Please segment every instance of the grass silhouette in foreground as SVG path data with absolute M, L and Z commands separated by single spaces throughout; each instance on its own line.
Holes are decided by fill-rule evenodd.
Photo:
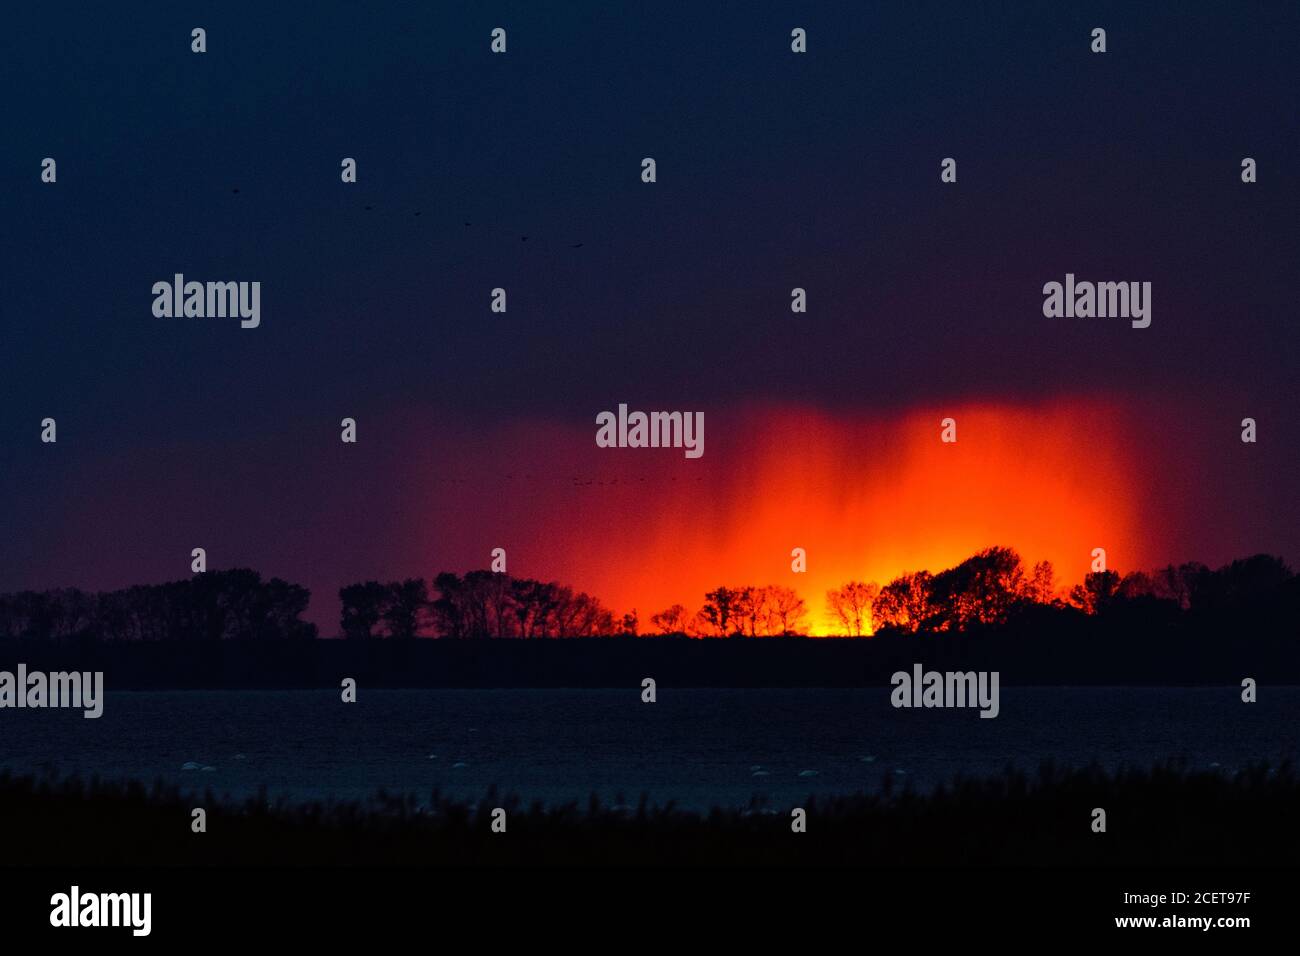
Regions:
M 1300 853 L 1300 785 L 1289 764 L 1255 766 L 1230 775 L 1186 769 L 1172 761 L 1149 769 L 1106 773 L 1098 767 L 1061 771 L 1046 763 L 1035 776 L 1009 771 L 989 779 L 958 779 L 926 796 L 884 785 L 880 793 L 806 801 L 807 833 L 791 833 L 791 807 L 759 804 L 701 815 L 666 806 L 603 804 L 593 798 L 589 804 L 544 808 L 490 792 L 478 804 L 449 800 L 435 791 L 427 801 L 380 792 L 366 802 L 268 803 L 266 796 L 237 803 L 187 796 L 170 786 L 0 775 L 0 839 L 8 865 L 94 864 L 101 865 L 605 865 L 609 864 L 967 866 L 1291 865 Z M 207 809 L 207 833 L 190 832 L 191 808 Z M 492 808 L 507 810 L 507 833 L 490 832 Z M 1108 833 L 1091 832 L 1094 807 L 1107 810 Z

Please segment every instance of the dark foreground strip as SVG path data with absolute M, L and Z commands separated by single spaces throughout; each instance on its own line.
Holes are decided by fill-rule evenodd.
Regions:
M 7 942 L 40 937 L 83 945 L 149 945 L 265 939 L 333 944 L 414 938 L 466 948 L 516 943 L 532 948 L 552 942 L 663 946 L 675 951 L 685 941 L 771 946 L 778 939 L 808 946 L 844 937 L 864 945 L 873 940 L 1038 941 L 1130 935 L 1178 939 L 1200 934 L 1227 941 L 1294 930 L 1296 869 L 940 869 L 900 866 L 829 869 L 484 868 L 468 869 L 416 868 L 0 868 L 0 926 Z M 51 926 L 52 900 L 76 886 L 80 895 L 150 893 L 150 935 L 135 937 L 130 926 L 61 928 Z M 1189 928 L 1188 920 L 1249 917 L 1249 928 Z M 1172 919 L 1167 928 L 1127 926 L 1124 917 Z

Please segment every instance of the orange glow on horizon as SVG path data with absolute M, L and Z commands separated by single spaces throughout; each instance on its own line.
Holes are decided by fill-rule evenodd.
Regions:
M 694 615 L 707 591 L 720 586 L 782 584 L 794 588 L 808 605 L 807 629 L 820 635 L 840 631 L 825 607 L 825 592 L 852 579 L 886 584 L 902 572 L 945 569 L 989 545 L 1013 546 L 1028 568 L 1043 558 L 1054 563 L 1057 588 L 1077 583 L 1089 569 L 1092 548 L 1106 547 L 1110 566 L 1131 569 L 1152 556 L 1134 552 L 1153 544 L 1139 540 L 1131 471 L 1138 459 L 1117 408 L 1096 402 L 1062 400 L 1039 405 L 976 404 L 869 418 L 789 406 L 767 406 L 706 413 L 706 452 L 701 460 L 685 460 L 678 449 L 595 449 L 594 433 L 536 425 L 511 432 L 512 461 L 538 465 L 512 464 L 507 493 L 490 495 L 498 538 L 473 543 L 481 567 L 489 548 L 499 543 L 511 552 L 510 573 L 558 581 L 589 591 L 617 613 L 636 608 L 643 632 L 653 632 L 650 616 L 678 602 Z M 564 474 L 543 468 L 566 446 L 572 460 Z M 957 419 L 957 443 L 940 442 L 941 418 Z M 791 549 L 807 550 L 807 573 L 791 572 Z M 451 512 L 485 506 L 463 499 Z

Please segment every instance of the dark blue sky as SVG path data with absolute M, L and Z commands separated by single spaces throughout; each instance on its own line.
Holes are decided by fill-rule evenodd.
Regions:
M 319 4 L 295 13 L 258 4 L 149 3 L 92 10 L 27 4 L 6 12 L 0 42 L 5 108 L 0 156 L 3 346 L 0 356 L 0 523 L 11 543 L 0 562 L 0 588 L 112 579 L 72 556 L 108 542 L 50 526 L 72 501 L 160 500 L 173 521 L 190 500 L 168 475 L 210 475 L 196 496 L 235 500 L 250 530 L 260 524 L 259 496 L 239 489 L 239 448 L 255 445 L 297 496 L 329 503 L 347 498 L 314 449 L 336 438 L 338 418 L 357 415 L 377 444 L 411 408 L 462 424 L 544 418 L 582 426 L 616 402 L 713 410 L 759 399 L 883 413 L 917 404 L 1098 395 L 1185 418 L 1189 469 L 1223 457 L 1244 414 L 1267 422 L 1254 476 L 1261 509 L 1291 501 L 1295 490 L 1297 179 L 1297 4 L 848 4 Z M 1045 320 L 1040 287 L 1069 271 L 1083 278 L 1153 282 L 1153 327 L 1140 332 L 1117 320 Z M 262 281 L 262 327 L 245 332 L 232 320 L 154 319 L 150 285 L 179 271 L 192 278 Z M 96 469 L 119 456 L 140 456 L 155 481 L 103 488 Z M 41 417 L 59 419 L 58 459 L 36 441 Z M 789 289 L 808 288 L 810 313 L 790 314 Z M 959 184 L 939 183 L 939 160 L 958 158 Z M 508 288 L 508 315 L 487 311 L 492 287 Z M 809 54 L 789 52 L 791 27 L 808 29 Z M 339 182 L 341 157 L 358 159 L 359 183 Z M 1258 159 L 1259 183 L 1239 182 L 1241 157 Z M 1107 28 L 1109 53 L 1088 52 L 1092 27 Z M 489 31 L 508 29 L 509 53 L 489 53 Z M 44 156 L 58 159 L 58 185 L 38 181 Z M 207 28 L 208 53 L 190 53 L 192 27 Z M 658 160 L 658 183 L 639 181 L 643 156 Z

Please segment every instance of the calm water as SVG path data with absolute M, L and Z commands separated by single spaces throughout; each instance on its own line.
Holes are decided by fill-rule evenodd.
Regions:
M 690 807 L 748 804 L 756 794 L 784 804 L 807 795 L 878 790 L 886 773 L 921 790 L 955 775 L 994 775 L 1010 764 L 1032 772 L 1045 757 L 1072 767 L 1096 760 L 1110 768 L 1181 757 L 1193 768 L 1234 769 L 1253 761 L 1294 757 L 1300 723 L 1300 688 L 1261 688 L 1259 704 L 1244 705 L 1233 687 L 1218 689 L 1002 688 L 1000 717 L 980 720 L 975 710 L 895 710 L 888 705 L 888 688 L 857 690 L 660 690 L 657 704 L 641 704 L 638 690 L 361 691 L 358 704 L 342 705 L 337 691 L 109 693 L 100 720 L 84 720 L 79 712 L 0 710 L 0 768 L 22 772 L 53 768 L 65 774 L 164 781 L 241 797 L 266 785 L 273 796 L 358 798 L 382 788 L 425 796 L 435 787 L 455 797 L 478 798 L 490 786 L 550 803 L 587 799 L 594 791 L 607 801 L 635 803 L 640 794 Z M 212 769 L 182 770 L 187 761 Z

